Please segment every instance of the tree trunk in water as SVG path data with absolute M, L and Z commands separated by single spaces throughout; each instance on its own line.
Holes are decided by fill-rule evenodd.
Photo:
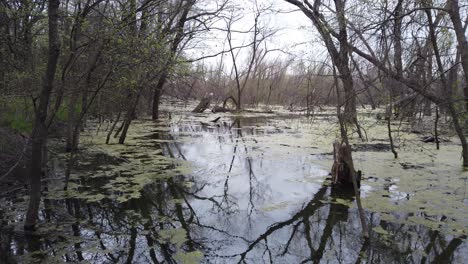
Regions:
M 154 120 L 158 120 L 159 118 L 159 108 L 162 91 L 164 85 L 166 81 L 167 75 L 167 73 L 163 73 L 158 82 L 156 87 L 154 91 L 153 100 L 152 115 L 152 119 Z
M 113 137 L 115 138 L 119 137 L 120 133 L 122 130 L 125 124 L 125 120 L 124 120 L 116 131 L 116 132 Z
M 136 97 L 135 100 L 132 105 L 128 108 L 125 119 L 123 124 L 123 128 L 119 139 L 119 144 L 124 144 L 127 134 L 129 128 L 132 120 L 133 119 L 135 114 L 136 108 L 138 104 L 140 96 L 140 91 L 139 93 Z M 141 87 L 140 90 L 141 92 Z
M 68 117 L 67 132 L 66 151 L 69 152 L 76 150 L 78 144 L 77 143 L 77 136 L 75 132 L 75 127 L 77 124 L 78 120 L 77 116 L 78 114 L 76 110 L 79 94 L 77 91 L 72 91 L 71 97 L 68 106 Z
M 331 173 L 332 175 L 332 182 L 334 185 L 338 185 L 342 187 L 352 189 L 353 185 L 352 178 L 354 173 L 351 171 L 351 167 L 354 167 L 349 163 L 353 161 L 352 160 L 351 148 L 345 144 L 344 145 L 338 142 L 333 143 L 334 153 L 334 162 Z M 360 186 L 360 177 L 358 177 L 357 181 Z
M 460 123 L 464 116 L 459 114 L 456 108 L 456 105 L 453 101 L 453 94 L 452 87 L 455 82 L 456 84 L 456 72 L 454 67 L 449 71 L 448 80 L 446 78 L 437 42 L 436 34 L 430 11 L 426 10 L 427 18 L 428 16 L 431 40 L 441 81 L 445 88 L 448 100 L 446 107 L 451 118 L 452 116 L 454 128 L 460 140 L 462 147 L 462 152 L 463 166 L 468 168 L 468 143 L 465 136 L 462 125 Z M 460 36 L 458 30 L 461 25 L 459 14 L 458 0 L 450 0 L 450 14 L 457 36 L 459 43 L 458 51 L 461 53 L 461 60 L 466 79 L 468 81 L 468 44 L 465 36 Z
M 361 177 L 361 172 L 359 171 L 355 172 L 350 147 L 347 143 L 343 144 L 336 142 L 333 144 L 334 150 L 334 163 L 332 169 L 332 184 L 336 187 L 340 187 L 345 188 L 350 190 L 354 190 L 355 195 L 361 223 L 363 236 L 366 240 L 369 238 L 369 232 L 366 219 L 364 210 L 361 203 L 360 196 L 360 190 L 359 192 Z
M 396 152 L 393 140 L 391 128 L 392 111 L 393 107 L 393 98 L 389 99 L 391 100 L 390 104 L 387 108 L 387 112 L 386 116 L 388 133 L 390 144 L 391 150 L 393 154 L 395 159 L 399 158 L 398 157 L 398 153 Z
M 30 191 L 30 199 L 28 209 L 26 216 L 24 227 L 25 230 L 34 230 L 37 221 L 40 202 L 41 190 L 41 178 L 43 173 L 42 166 L 42 156 L 43 152 L 42 150 L 44 142 L 44 138 L 47 137 L 47 133 L 45 125 L 36 125 L 33 131 L 32 142 L 31 167 L 30 180 L 29 179 Z
M 128 117 L 128 114 L 127 116 L 123 123 L 123 129 L 119 138 L 118 144 L 124 144 L 128 130 L 130 126 L 131 122 L 131 117 Z
M 242 93 L 241 89 L 238 89 L 237 97 L 237 101 L 236 110 L 239 111 L 241 110 L 241 101 Z
M 347 134 L 345 121 L 344 121 L 341 113 L 339 85 L 338 79 L 335 68 L 333 66 L 334 87 L 335 85 L 338 100 L 337 109 L 337 116 L 339 123 L 341 138 L 344 144 L 337 142 L 333 145 L 334 149 L 334 163 L 332 169 L 332 181 L 335 186 L 344 186 L 347 188 L 352 187 L 354 191 L 359 212 L 361 224 L 363 231 L 363 235 L 366 240 L 368 239 L 369 235 L 365 213 L 360 200 L 360 194 L 359 190 L 360 186 L 361 175 L 360 171 L 356 173 L 354 167 L 351 150 Z
M 456 110 L 452 104 L 450 104 L 447 106 L 449 114 L 451 115 L 453 120 L 452 120 L 455 130 L 457 134 L 460 139 L 462 147 L 462 153 L 463 165 L 464 167 L 468 167 L 468 143 L 464 134 L 463 128 L 460 124 L 459 117 Z
M 116 120 L 111 127 L 106 138 L 106 142 L 104 143 L 109 144 L 110 138 L 115 128 L 115 127 L 120 120 L 121 113 L 120 110 L 117 116 Z
M 60 1 L 58 0 L 50 0 L 48 3 L 48 26 L 49 30 L 48 35 L 48 58 L 43 87 L 42 88 L 39 99 L 39 105 L 36 110 L 34 126 L 31 138 L 32 138 L 31 168 L 30 181 L 30 199 L 25 221 L 24 226 L 25 230 L 34 230 L 37 221 L 40 202 L 41 190 L 41 177 L 43 173 L 43 153 L 47 140 L 47 129 L 46 125 L 47 117 L 47 112 L 51 94 L 53 89 L 53 84 L 59 55 L 58 26 L 58 12 Z
M 174 30 L 177 32 L 171 44 L 171 48 L 169 57 L 165 64 L 165 67 L 155 88 L 153 100 L 152 117 L 153 120 L 157 120 L 159 117 L 159 110 L 160 98 L 162 94 L 164 85 L 166 82 L 168 76 L 169 70 L 173 64 L 174 57 L 176 56 L 177 50 L 179 45 L 185 36 L 184 26 L 187 21 L 188 15 L 190 11 L 195 4 L 196 0 L 189 0 L 191 1 L 186 1 L 185 5 L 179 19 L 176 24 Z

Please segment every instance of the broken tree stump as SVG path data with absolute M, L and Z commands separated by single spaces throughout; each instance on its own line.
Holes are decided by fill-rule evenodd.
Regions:
M 354 167 L 352 162 L 351 147 L 340 143 L 336 141 L 333 145 L 334 161 L 331 172 L 333 185 L 338 185 L 342 187 L 352 189 L 353 187 L 353 178 L 356 174 L 356 180 L 359 189 L 360 185 L 361 172 L 359 170 L 358 172 L 354 171 Z
M 369 234 L 365 212 L 362 206 L 360 198 L 360 188 L 361 172 L 359 171 L 355 172 L 351 152 L 351 148 L 348 144 L 344 144 L 337 142 L 333 143 L 334 151 L 334 163 L 332 167 L 332 185 L 341 189 L 353 190 L 356 198 L 356 202 L 358 209 L 361 223 L 363 236 L 366 241 L 369 237 Z
M 194 113 L 202 113 L 207 109 L 209 108 L 211 101 L 211 93 L 210 96 L 204 97 L 200 102 L 192 111 Z

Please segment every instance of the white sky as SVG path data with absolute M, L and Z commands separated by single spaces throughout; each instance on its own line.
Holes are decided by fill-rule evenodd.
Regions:
M 283 0 L 257 0 L 259 8 L 271 6 L 271 10 L 266 12 L 262 13 L 260 26 L 277 32 L 270 38 L 266 41 L 267 49 L 280 49 L 289 53 L 297 59 L 313 60 L 314 58 L 323 56 L 325 50 L 322 46 L 309 19 L 293 5 L 288 3 Z M 190 51 L 189 54 L 193 57 L 200 57 L 205 55 L 214 54 L 224 49 L 228 50 L 228 45 L 226 41 L 226 32 L 218 30 L 211 30 L 209 35 L 203 37 L 197 48 Z M 255 0 L 231 0 L 231 6 L 238 10 L 237 14 L 243 16 L 240 20 L 233 23 L 233 30 L 245 31 L 253 27 L 254 23 L 254 14 Z M 233 33 L 233 46 L 237 46 L 251 42 L 253 34 Z M 241 68 L 245 67 L 247 55 L 251 50 L 251 48 L 244 48 L 239 56 L 238 64 Z M 267 60 L 273 60 L 279 57 L 285 58 L 289 56 L 279 51 L 275 51 L 268 54 Z M 230 54 L 225 54 L 223 61 L 226 66 L 226 70 L 230 70 L 232 66 L 232 60 Z M 205 63 L 213 65 L 217 64 L 220 60 L 221 56 L 204 60 Z M 214 25 L 220 28 L 225 28 L 226 24 L 220 21 Z

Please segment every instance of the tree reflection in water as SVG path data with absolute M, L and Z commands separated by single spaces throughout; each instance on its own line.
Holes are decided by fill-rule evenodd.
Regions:
M 380 232 L 372 232 L 370 241 L 361 240 L 359 218 L 351 194 L 329 187 L 325 175 L 321 185 L 292 182 L 284 182 L 285 172 L 293 174 L 309 173 L 310 159 L 300 159 L 301 153 L 292 152 L 278 160 L 266 155 L 268 146 L 257 141 L 279 131 L 275 128 L 271 130 L 255 129 L 255 125 L 267 123 L 268 119 L 252 118 L 235 118 L 230 122 L 225 122 L 218 125 L 193 122 L 170 125 L 170 132 L 159 130 L 140 138 L 142 148 L 160 149 L 163 156 L 192 162 L 197 166 L 192 173 L 158 179 L 141 190 L 140 197 L 121 202 L 109 197 L 95 202 L 73 198 L 44 201 L 45 208 L 41 213 L 42 225 L 38 234 L 32 235 L 20 232 L 22 203 L 18 201 L 4 201 L 11 206 L 0 209 L 1 231 L 0 259 L 7 263 L 41 261 L 109 263 L 187 263 L 199 261 L 209 263 L 434 263 L 447 263 L 454 260 L 454 254 L 462 255 L 467 252 L 465 238 L 445 235 L 420 225 L 409 225 L 382 221 L 378 214 L 368 212 L 373 227 L 381 227 Z M 111 158 L 88 154 L 88 159 L 93 162 L 77 170 L 95 170 L 116 161 Z M 75 182 L 86 188 L 100 190 L 110 179 L 81 177 Z M 268 209 L 266 205 L 276 203 L 284 199 L 295 202 Z M 169 165 L 164 169 L 171 170 L 176 165 Z M 183 141 L 188 137 L 193 141 Z M 140 159 L 148 158 L 141 154 Z

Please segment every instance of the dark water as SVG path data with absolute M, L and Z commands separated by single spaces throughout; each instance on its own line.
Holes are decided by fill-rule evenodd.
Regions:
M 65 193 L 59 191 L 63 184 L 58 171 L 57 178 L 47 181 L 49 193 L 44 201 L 38 234 L 32 235 L 21 232 L 22 217 L 25 207 L 25 198 L 2 197 L 0 263 L 29 263 L 33 262 L 54 263 L 66 262 L 99 263 L 431 263 L 463 263 L 468 253 L 464 235 L 448 235 L 425 226 L 383 221 L 378 213 L 367 211 L 366 215 L 373 227 L 369 242 L 362 239 L 359 217 L 352 195 L 329 187 L 328 168 L 319 165 L 321 159 L 330 159 L 330 154 L 310 155 L 322 151 L 311 142 L 307 145 L 303 134 L 296 128 L 309 121 L 303 118 L 266 117 L 224 117 L 216 123 L 201 121 L 194 117 L 165 124 L 142 120 L 135 125 L 141 130 L 130 135 L 131 139 L 125 148 L 118 149 L 116 157 L 95 149 L 92 142 L 80 153 L 71 182 L 72 191 Z

